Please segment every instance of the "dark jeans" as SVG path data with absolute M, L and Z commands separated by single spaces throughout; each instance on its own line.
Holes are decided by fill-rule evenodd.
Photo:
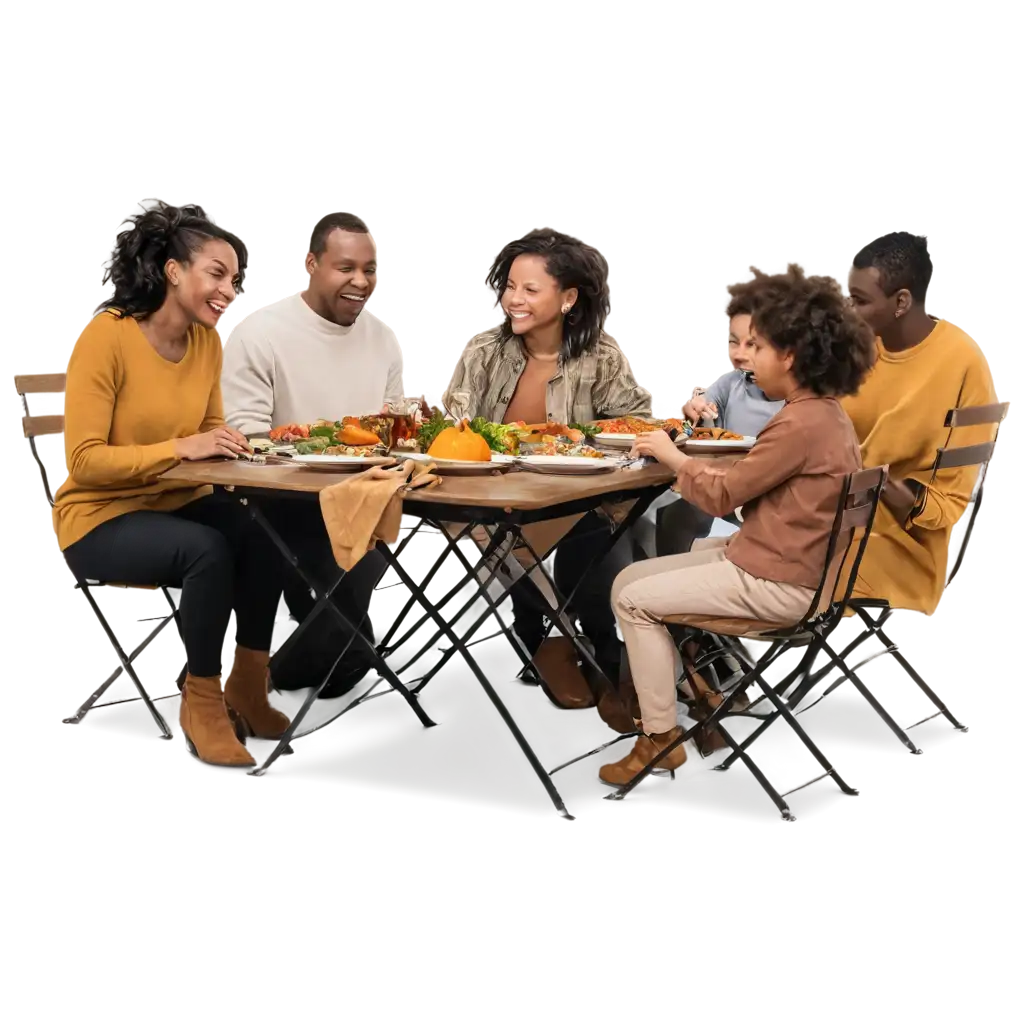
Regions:
M 556 547 L 553 576 L 558 589 L 563 596 L 569 593 L 579 581 L 579 587 L 568 609 L 570 614 L 578 618 L 583 634 L 589 638 L 601 653 L 610 646 L 617 647 L 615 617 L 610 604 L 611 589 L 615 578 L 631 561 L 628 538 L 621 538 L 609 553 L 587 571 L 596 544 L 604 541 L 613 529 L 609 522 L 594 510 L 582 517 Z M 552 613 L 549 604 L 529 579 L 522 579 L 510 589 L 516 633 L 531 652 L 536 651 L 543 629 L 543 617 Z
M 266 547 L 244 509 L 233 499 L 213 495 L 196 500 L 174 512 L 132 511 L 101 524 L 64 551 L 66 561 L 77 579 L 181 588 L 180 619 L 189 672 L 200 677 L 220 676 L 223 644 L 232 610 L 236 613 L 236 643 L 256 651 L 269 651 L 280 592 L 280 573 L 285 563 Z
M 715 518 L 683 499 L 681 499 L 659 509 L 656 515 L 656 550 L 659 557 L 688 553 L 696 539 L 702 539 L 708 536 Z M 738 526 L 739 520 L 731 513 L 723 517 L 726 521 Z
M 373 666 L 373 654 L 360 640 L 352 641 L 352 631 L 324 609 L 291 647 L 278 652 L 270 666 L 273 685 L 280 690 L 302 689 L 328 679 L 320 697 L 336 697 L 350 690 Z M 318 503 L 285 499 L 260 501 L 261 510 L 320 589 L 327 590 L 342 573 L 336 562 Z M 333 593 L 333 602 L 352 624 L 370 641 L 375 639 L 368 613 L 374 589 L 386 570 L 388 564 L 378 551 L 372 550 L 360 559 Z M 290 614 L 298 622 L 305 621 L 315 607 L 316 599 L 293 567 L 287 565 L 277 593 L 282 592 Z

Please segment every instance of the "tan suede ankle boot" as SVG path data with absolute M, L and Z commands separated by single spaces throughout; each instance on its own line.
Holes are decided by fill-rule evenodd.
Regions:
M 640 735 L 629 755 L 619 761 L 602 766 L 599 771 L 600 780 L 611 785 L 622 786 L 629 782 L 653 760 L 656 755 L 667 747 L 683 733 L 681 727 L 677 726 L 663 734 Z M 657 764 L 656 770 L 668 770 L 673 771 L 681 766 L 687 759 L 685 744 L 680 744 Z
M 225 703 L 242 728 L 242 734 L 267 739 L 279 739 L 291 723 L 286 715 L 272 707 L 268 700 L 268 675 L 269 653 L 251 650 L 241 646 L 236 646 L 234 663 L 224 688 Z
M 183 687 L 179 720 L 190 752 L 204 762 L 215 765 L 234 767 L 252 767 L 256 763 L 239 741 L 226 710 L 219 677 L 198 677 L 188 674 Z

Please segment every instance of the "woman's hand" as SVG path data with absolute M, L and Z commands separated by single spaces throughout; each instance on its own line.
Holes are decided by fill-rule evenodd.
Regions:
M 717 419 L 719 414 L 717 406 L 713 403 L 708 401 L 701 395 L 692 399 L 683 406 L 683 413 L 686 418 L 696 425 L 699 425 L 702 418 L 706 417 Z
M 203 433 L 199 433 L 176 440 L 176 456 L 183 461 L 194 461 L 218 457 L 237 458 L 238 454 L 250 452 L 251 449 L 245 436 L 227 425 L 222 425 Z
M 644 456 L 655 458 L 658 462 L 674 471 L 678 470 L 688 457 L 678 450 L 675 443 L 665 431 L 659 430 L 639 435 L 636 440 L 630 453 L 632 457 Z

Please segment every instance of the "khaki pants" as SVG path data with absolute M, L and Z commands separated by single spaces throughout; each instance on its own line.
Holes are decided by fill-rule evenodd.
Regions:
M 675 647 L 662 619 L 670 615 L 693 614 L 751 618 L 776 623 L 797 623 L 808 610 L 815 592 L 803 587 L 757 579 L 730 563 L 725 556 L 726 537 L 696 541 L 690 553 L 646 560 L 632 565 L 617 576 L 612 591 L 612 603 L 627 650 L 646 733 L 665 733 L 677 725 Z

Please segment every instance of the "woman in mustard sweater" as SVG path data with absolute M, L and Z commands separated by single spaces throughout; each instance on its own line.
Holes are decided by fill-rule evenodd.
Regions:
M 224 424 L 220 386 L 222 348 L 215 325 L 241 288 L 248 256 L 241 240 L 213 224 L 198 205 L 176 208 L 157 202 L 130 220 L 131 226 L 119 235 L 104 281 L 112 280 L 115 292 L 81 334 L 68 365 L 65 405 L 65 442 L 69 476 L 56 495 L 53 521 L 66 562 L 78 579 L 181 587 L 180 620 L 188 667 L 179 719 L 191 753 L 210 764 L 247 767 L 256 764 L 237 737 L 228 712 L 255 736 L 279 737 L 290 723 L 267 700 L 267 663 L 280 585 L 266 555 L 254 558 L 252 528 L 238 505 L 210 494 L 210 489 L 163 480 L 161 475 L 181 461 L 237 455 L 249 448 L 244 436 Z M 237 619 L 235 664 L 222 693 L 220 680 L 222 648 L 232 609 Z

